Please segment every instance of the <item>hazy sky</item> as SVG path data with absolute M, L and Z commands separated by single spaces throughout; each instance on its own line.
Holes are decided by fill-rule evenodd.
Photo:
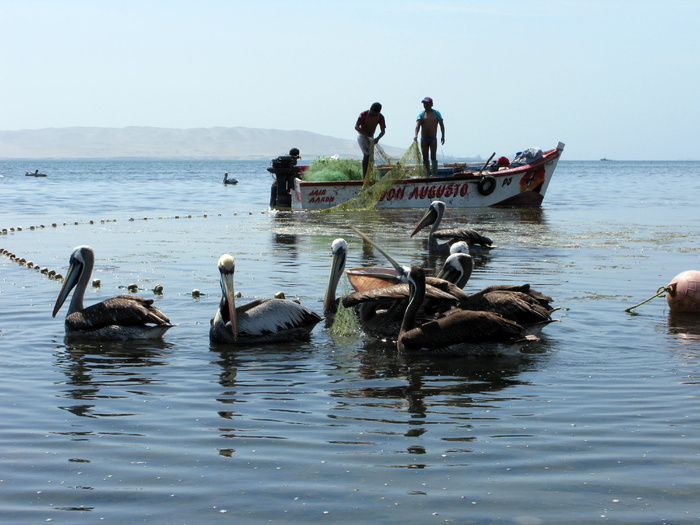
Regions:
M 373 0 L 0 0 L 0 130 L 80 126 L 114 127 L 145 126 L 173 128 L 244 127 L 310 131 L 340 138 L 355 139 L 354 124 L 359 112 L 379 100 L 388 123 L 384 144 L 408 149 L 423 96 L 431 96 L 445 119 L 446 141 L 440 152 L 451 156 L 508 155 L 529 147 L 553 148 L 559 140 L 567 144 L 563 159 L 659 159 L 700 160 L 700 0 Z

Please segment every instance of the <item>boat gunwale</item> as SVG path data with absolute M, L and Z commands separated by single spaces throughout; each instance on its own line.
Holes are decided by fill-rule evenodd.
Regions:
M 459 173 L 449 176 L 410 178 L 397 179 L 393 184 L 416 184 L 429 183 L 439 181 L 475 181 L 480 180 L 484 177 L 489 176 L 496 178 L 511 176 L 540 166 L 557 159 L 561 154 L 563 150 L 555 148 L 542 153 L 542 157 L 528 164 L 520 165 L 514 168 L 510 169 L 499 170 L 495 172 L 484 172 L 480 175 L 476 173 Z M 334 181 L 308 181 L 298 178 L 296 180 L 303 186 L 349 186 L 364 185 L 364 180 Z

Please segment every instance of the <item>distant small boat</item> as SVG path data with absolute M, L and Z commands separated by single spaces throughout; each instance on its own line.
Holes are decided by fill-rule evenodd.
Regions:
M 600 161 L 611 161 L 611 159 L 605 158 L 606 157 L 602 158 L 601 157 Z
M 38 169 L 34 171 L 36 172 L 29 172 L 29 171 L 25 173 L 26 176 L 41 177 L 46 177 L 47 175 L 43 173 L 40 173 Z

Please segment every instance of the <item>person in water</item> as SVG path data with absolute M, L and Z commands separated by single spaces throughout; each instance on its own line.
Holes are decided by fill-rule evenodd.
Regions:
M 355 129 L 358 133 L 358 143 L 363 154 L 362 167 L 363 178 L 366 177 L 369 166 L 369 160 L 374 146 L 385 133 L 386 124 L 385 119 L 381 112 L 383 106 L 378 102 L 374 102 L 369 109 L 360 113 L 355 125 Z M 378 125 L 380 128 L 380 133 L 375 139 L 374 135 Z
M 437 130 L 439 125 L 441 136 L 440 142 L 444 145 L 445 141 L 445 131 L 443 119 L 439 111 L 433 109 L 433 100 L 429 97 L 425 97 L 422 101 L 424 110 L 418 115 L 414 135 L 414 141 L 418 141 L 418 135 L 420 130 L 421 136 L 420 149 L 422 154 L 424 166 L 428 175 L 437 176 L 438 171 L 437 166 Z

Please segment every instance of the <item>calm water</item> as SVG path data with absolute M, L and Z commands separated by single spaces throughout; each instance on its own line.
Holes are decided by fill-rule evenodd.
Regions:
M 321 322 L 307 344 L 213 349 L 208 343 L 208 326 L 219 300 L 217 258 L 226 251 L 237 258 L 236 284 L 245 297 L 268 296 L 280 290 L 320 312 L 333 238 L 343 236 L 351 244 L 349 267 L 386 263 L 345 227 L 349 222 L 369 233 L 402 263 L 439 264 L 425 254 L 424 238 L 407 238 L 422 210 L 329 214 L 269 213 L 269 162 L 171 161 L 0 161 L 0 227 L 16 230 L 0 237 L 0 247 L 64 274 L 72 248 L 82 243 L 95 247 L 100 288 L 87 290 L 87 305 L 120 293 L 133 282 L 147 298 L 156 283 L 165 287 L 156 304 L 177 324 L 158 344 L 66 344 L 62 331 L 66 305 L 55 320 L 50 314 L 61 284 L 0 255 L 0 397 L 0 520 L 9 523 L 321 523 L 514 523 L 609 522 L 690 523 L 700 518 L 700 316 L 673 316 L 661 297 L 628 314 L 623 309 L 649 297 L 681 271 L 699 268 L 700 225 L 696 201 L 700 162 L 577 162 L 562 160 L 541 209 L 448 211 L 447 224 L 465 223 L 491 236 L 500 248 L 478 258 L 468 290 L 498 282 L 529 283 L 555 298 L 561 322 L 546 327 L 542 342 L 522 357 L 486 360 L 408 356 L 360 335 L 334 336 Z M 240 181 L 236 187 L 220 183 L 225 170 Z M 39 168 L 48 178 L 24 177 L 24 172 Z

